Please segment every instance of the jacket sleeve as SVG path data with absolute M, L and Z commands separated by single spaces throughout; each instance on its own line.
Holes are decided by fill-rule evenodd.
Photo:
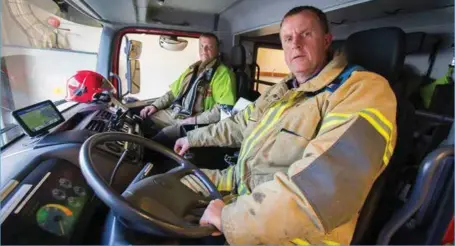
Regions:
M 230 117 L 211 125 L 188 132 L 187 137 L 191 148 L 192 147 L 206 147 L 210 146 L 229 147 L 240 147 L 241 143 L 243 140 L 243 132 L 246 127 L 248 118 L 251 113 L 254 109 L 254 104 L 250 104 L 247 108 Z
M 172 92 L 172 91 L 168 91 L 168 92 L 150 104 L 156 107 L 159 110 L 165 109 L 171 106 L 172 102 L 176 99 L 175 98 Z
M 199 124 L 210 124 L 215 123 L 220 121 L 221 114 L 218 105 L 214 105 L 211 110 L 207 110 L 196 116 L 196 123 Z
M 255 187 L 250 194 L 239 196 L 235 202 L 224 207 L 222 214 L 222 230 L 229 244 L 279 244 L 303 237 L 311 243 L 320 243 L 325 238 L 337 233 L 332 231 L 338 229 L 357 216 L 373 183 L 388 163 L 394 149 L 396 134 L 396 99 L 386 80 L 380 76 L 367 72 L 356 72 L 360 76 L 353 76 L 332 95 L 328 106 L 317 134 L 309 143 L 302 154 L 302 158 L 292 164 L 286 173 L 279 172 L 274 174 L 273 180 L 261 184 Z M 350 238 L 341 243 L 351 243 Z

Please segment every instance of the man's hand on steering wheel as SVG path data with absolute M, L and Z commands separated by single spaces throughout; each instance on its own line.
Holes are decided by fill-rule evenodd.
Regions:
M 189 142 L 187 137 L 182 137 L 184 138 L 179 138 L 176 142 L 174 148 L 174 152 L 181 156 L 182 156 L 187 152 L 190 147 Z
M 144 119 L 152 115 L 157 112 L 158 112 L 158 110 L 155 106 L 151 105 L 149 106 L 147 106 L 140 111 L 140 116 Z
M 219 199 L 217 199 L 211 201 L 205 210 L 203 215 L 200 220 L 200 225 L 208 225 L 210 224 L 214 226 L 218 229 L 218 231 L 213 233 L 212 236 L 218 236 L 222 234 L 221 221 L 221 217 L 222 209 L 223 209 L 225 205 L 223 201 Z
M 129 228 L 155 235 L 184 237 L 195 238 L 208 236 L 219 231 L 221 223 L 221 210 L 224 204 L 220 201 L 214 202 L 205 211 L 205 216 L 202 220 L 198 219 L 200 209 L 212 200 L 223 199 L 221 195 L 212 181 L 203 171 L 189 161 L 179 156 L 172 151 L 153 141 L 136 135 L 116 132 L 104 132 L 92 136 L 83 143 L 79 155 L 79 159 L 82 172 L 87 182 L 99 198 L 114 211 L 117 217 L 123 220 L 133 222 L 128 224 Z M 174 161 L 178 165 L 168 171 L 149 176 L 143 177 L 148 167 L 146 164 L 124 191 L 120 194 L 110 187 L 96 169 L 92 158 L 92 154 L 99 144 L 113 141 L 123 141 L 136 144 L 160 153 Z M 206 194 L 194 191 L 185 184 L 181 179 L 188 176 L 194 177 L 201 189 L 207 190 Z
M 212 236 L 218 236 L 222 234 L 221 223 L 221 214 L 222 210 L 225 205 L 223 201 L 219 199 L 211 201 L 205 210 L 203 215 L 200 220 L 200 225 L 208 225 L 210 224 L 216 227 L 218 231 L 213 233 Z M 184 137 L 177 140 L 174 147 L 174 151 L 181 156 L 187 152 L 190 147 L 187 137 Z M 190 184 L 184 183 L 188 186 Z

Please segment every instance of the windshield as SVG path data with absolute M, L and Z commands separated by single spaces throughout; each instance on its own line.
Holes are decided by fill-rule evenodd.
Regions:
M 1 58 L 1 103 L 2 117 L 0 121 L 0 147 L 22 135 L 22 131 L 16 124 L 11 115 L 11 111 L 45 100 L 51 100 L 57 105 L 59 110 L 63 111 L 76 103 L 65 101 L 67 80 L 80 70 L 95 70 L 102 27 L 96 22 L 79 13 L 64 1 L 42 0 L 3 0 L 2 5 L 2 35 Z
M 124 93 L 129 92 L 131 96 L 140 100 L 146 100 L 159 97 L 168 92 L 171 84 L 192 64 L 199 60 L 199 38 L 179 37 L 175 39 L 184 44 L 181 48 L 179 44 L 171 47 L 163 43 L 165 36 L 150 34 L 140 34 L 130 33 L 123 36 L 120 50 L 121 51 L 118 62 L 119 72 L 119 76 L 122 82 L 121 91 Z M 133 56 L 130 54 L 131 50 L 127 48 L 129 42 L 133 42 L 140 43 L 141 50 L 137 56 L 135 51 Z M 132 84 L 133 91 L 129 91 L 127 85 L 128 80 Z M 173 42 L 168 40 L 168 43 Z

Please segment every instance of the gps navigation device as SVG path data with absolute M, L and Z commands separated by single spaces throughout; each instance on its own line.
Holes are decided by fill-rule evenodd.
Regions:
M 15 119 L 25 132 L 25 133 L 31 137 L 46 134 L 51 129 L 64 121 L 63 117 L 52 101 L 48 100 L 20 109 L 13 111 L 12 114 Z

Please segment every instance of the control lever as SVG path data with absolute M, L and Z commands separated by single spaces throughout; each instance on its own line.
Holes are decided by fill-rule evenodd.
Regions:
M 123 120 L 121 118 L 122 113 L 121 109 L 119 109 L 115 112 L 116 113 L 112 115 L 110 120 L 108 129 L 111 130 L 115 130 L 119 127 L 123 126 Z
M 136 115 L 133 115 L 133 120 L 134 120 L 141 125 L 142 125 L 143 121 L 143 118 L 140 117 Z

